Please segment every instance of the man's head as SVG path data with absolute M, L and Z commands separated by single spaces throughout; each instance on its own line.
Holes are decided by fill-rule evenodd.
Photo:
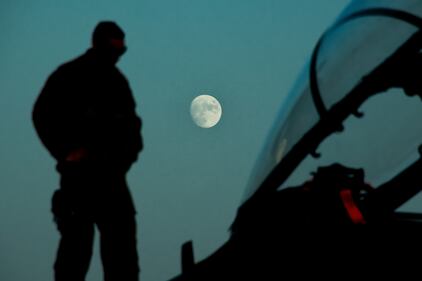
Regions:
M 92 44 L 94 49 L 100 53 L 107 60 L 113 63 L 117 62 L 120 56 L 124 54 L 127 48 L 126 48 L 124 39 L 125 35 L 124 31 L 114 22 L 110 21 L 103 21 L 98 23 L 94 30 L 92 37 Z

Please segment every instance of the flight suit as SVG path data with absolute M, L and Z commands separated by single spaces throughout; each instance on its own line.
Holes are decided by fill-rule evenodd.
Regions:
M 105 63 L 94 49 L 90 49 L 83 55 L 61 66 L 50 75 L 35 104 L 33 112 L 34 125 L 42 142 L 57 161 L 57 170 L 60 175 L 60 187 L 53 196 L 52 209 L 61 237 L 55 265 L 55 280 L 84 280 L 91 259 L 95 226 L 99 228 L 100 236 L 101 257 L 103 263 L 105 280 L 138 280 L 139 271 L 137 251 L 135 209 L 125 176 L 143 148 L 143 143 L 140 131 L 142 123 L 140 117 L 135 113 L 136 105 L 127 80 L 114 65 Z M 83 151 L 83 157 L 74 159 L 75 151 Z

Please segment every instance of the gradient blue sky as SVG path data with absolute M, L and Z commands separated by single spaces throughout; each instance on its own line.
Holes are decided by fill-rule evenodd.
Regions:
M 31 123 L 31 112 L 34 101 L 47 77 L 58 65 L 84 52 L 89 46 L 92 29 L 99 20 L 109 19 L 117 21 L 126 32 L 129 50 L 118 64 L 129 80 L 138 104 L 138 110 L 144 121 L 145 149 L 128 176 L 133 196 L 138 209 L 139 243 L 143 281 L 167 280 L 178 273 L 180 266 L 179 256 L 181 244 L 193 238 L 196 260 L 202 259 L 218 248 L 228 237 L 228 228 L 234 217 L 253 165 L 279 107 L 322 32 L 330 25 L 349 0 L 208 0 L 72 1 L 40 0 L 36 1 L 4 0 L 0 5 L 1 62 L 0 67 L 0 127 L 1 133 L 0 160 L 0 280 L 16 281 L 35 280 L 52 280 L 52 266 L 59 237 L 50 214 L 50 200 L 52 192 L 58 185 L 58 177 L 54 170 L 54 162 L 39 142 Z M 224 114 L 220 123 L 211 129 L 200 129 L 190 119 L 189 108 L 192 98 L 203 93 L 213 95 L 221 102 Z M 101 280 L 101 266 L 96 252 L 87 281 Z

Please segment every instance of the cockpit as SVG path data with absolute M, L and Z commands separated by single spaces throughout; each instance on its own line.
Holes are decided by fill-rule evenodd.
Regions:
M 352 1 L 351 5 L 343 12 L 333 26 L 325 32 L 317 43 L 309 62 L 305 67 L 285 101 L 282 105 L 259 158 L 251 175 L 245 195 L 245 201 L 255 194 L 257 190 L 276 189 L 299 184 L 307 180 L 318 167 L 339 163 L 348 167 L 361 168 L 365 171 L 365 181 L 375 187 L 391 179 L 421 157 L 419 148 L 422 144 L 422 131 L 419 121 L 422 117 L 422 101 L 418 95 L 417 88 L 422 70 L 420 63 L 422 43 L 420 32 L 422 28 L 422 7 L 419 1 L 405 0 L 407 1 Z M 413 198 L 406 206 L 407 210 L 416 211 L 421 206 Z M 318 126 L 318 133 L 308 134 Z

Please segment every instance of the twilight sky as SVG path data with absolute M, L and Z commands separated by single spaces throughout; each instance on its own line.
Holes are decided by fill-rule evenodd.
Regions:
M 228 238 L 228 230 L 241 200 L 252 168 L 279 107 L 309 56 L 319 36 L 334 20 L 350 0 L 166 0 L 114 1 L 82 0 L 68 1 L 40 0 L 36 1 L 4 0 L 0 5 L 1 60 L 0 69 L 0 153 L 1 157 L 0 166 L 0 281 L 52 280 L 52 266 L 59 237 L 50 215 L 50 197 L 58 185 L 58 176 L 54 169 L 55 163 L 38 140 L 31 122 L 32 106 L 48 75 L 60 64 L 82 53 L 89 47 L 91 33 L 98 20 L 114 20 L 125 30 L 128 50 L 118 65 L 130 82 L 138 106 L 137 110 L 144 120 L 143 134 L 146 148 L 129 173 L 128 178 L 138 212 L 139 246 L 143 281 L 165 281 L 179 273 L 181 243 L 193 239 L 196 259 L 201 260 L 214 251 Z M 191 100 L 199 94 L 211 94 L 220 101 L 224 112 L 220 123 L 209 129 L 199 128 L 192 122 L 189 111 Z M 97 248 L 87 281 L 101 280 L 101 267 Z

